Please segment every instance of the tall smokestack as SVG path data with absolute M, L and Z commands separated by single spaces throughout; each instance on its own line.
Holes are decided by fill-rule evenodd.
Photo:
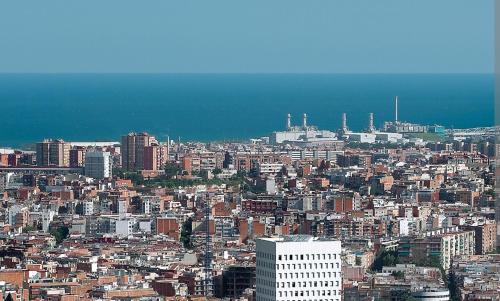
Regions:
M 342 122 L 341 126 L 342 130 L 348 129 L 347 128 L 347 120 L 346 113 L 342 113 Z
M 286 129 L 289 130 L 291 129 L 291 114 L 289 113 L 288 112 L 287 117 Z
M 374 115 L 373 113 L 369 113 L 368 127 L 368 131 L 370 132 L 374 132 L 375 131 L 374 122 Z
M 396 96 L 395 99 L 395 122 L 398 122 L 398 96 Z
M 305 112 L 303 115 L 303 128 L 306 129 L 307 127 L 307 115 Z

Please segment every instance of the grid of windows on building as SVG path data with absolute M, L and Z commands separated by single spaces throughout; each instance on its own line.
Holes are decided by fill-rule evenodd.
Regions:
M 341 300 L 342 290 L 341 262 L 340 255 L 341 249 L 339 241 L 318 240 L 310 236 L 286 236 L 282 237 L 257 239 L 257 243 L 256 292 L 257 301 L 285 300 L 306 301 L 334 301 Z

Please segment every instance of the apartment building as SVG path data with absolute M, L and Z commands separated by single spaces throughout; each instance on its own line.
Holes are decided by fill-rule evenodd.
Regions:
M 342 291 L 341 258 L 341 241 L 336 241 L 319 239 L 308 235 L 292 235 L 257 239 L 256 252 L 256 301 L 286 300 L 317 300 L 332 301 L 341 300 Z

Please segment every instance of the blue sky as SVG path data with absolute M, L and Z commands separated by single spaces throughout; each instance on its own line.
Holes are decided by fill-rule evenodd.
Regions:
M 240 1 L 236 0 L 181 0 L 177 1 L 157 0 L 140 1 L 110 0 L 63 1 L 46 0 L 42 1 L 0 1 L 0 72 L 123 72 L 258 73 L 262 72 L 285 73 L 492 73 L 494 58 L 494 28 L 493 0 L 269 0 Z

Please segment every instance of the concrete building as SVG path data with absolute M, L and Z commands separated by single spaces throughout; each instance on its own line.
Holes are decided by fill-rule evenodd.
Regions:
M 126 219 L 120 220 L 116 220 L 114 224 L 115 226 L 114 233 L 120 237 L 126 237 L 130 235 L 134 232 L 134 227 L 137 221 L 133 218 L 128 218 Z
M 164 145 L 154 144 L 155 145 L 146 146 L 144 147 L 143 168 L 145 170 L 151 170 L 156 171 L 162 169 L 166 163 L 168 159 L 168 146 Z
M 70 144 L 65 142 L 62 140 L 51 140 L 47 139 L 43 141 L 36 144 L 36 161 L 38 166 L 50 166 L 65 167 L 69 167 L 70 159 L 70 154 L 69 156 L 70 148 Z
M 122 166 L 126 171 L 139 170 L 144 170 L 144 153 L 145 147 L 155 144 L 158 144 L 155 138 L 147 133 L 129 133 L 128 135 L 122 136 L 121 148 L 122 162 Z
M 86 150 L 84 147 L 76 147 L 70 150 L 70 167 L 74 168 L 79 167 L 83 167 L 85 162 L 85 158 Z
M 444 269 L 447 270 L 450 268 L 453 258 L 459 255 L 474 255 L 475 249 L 475 231 L 459 231 L 454 228 L 448 228 L 425 233 L 426 237 L 402 237 L 400 243 L 400 247 L 398 251 L 400 258 L 406 258 L 413 262 L 417 262 L 428 259 L 430 257 L 434 257 L 438 259 Z
M 94 214 L 94 202 L 91 200 L 87 200 L 89 201 L 84 201 L 82 205 L 83 207 L 83 213 L 85 216 L 89 216 Z
M 109 152 L 95 151 L 88 151 L 85 156 L 85 175 L 96 179 L 111 178 L 112 176 L 112 157 Z
M 285 300 L 341 300 L 342 296 L 341 256 L 341 241 L 335 241 L 318 239 L 308 235 L 298 235 L 257 239 L 256 250 L 256 301 Z
M 246 289 L 254 287 L 256 279 L 255 276 L 255 266 L 243 266 L 239 265 L 237 266 L 230 266 L 226 268 L 223 272 L 223 297 L 234 298 L 232 299 L 240 298 L 243 294 Z
M 497 250 L 500 250 L 500 168 L 496 168 L 495 171 L 495 176 L 496 180 L 495 191 L 496 196 L 495 203 L 495 220 L 497 225 L 497 229 L 496 233 L 497 237 L 496 242 L 496 246 Z M 497 141 L 495 148 L 496 149 L 495 166 L 500 166 L 500 135 L 496 135 L 496 143 Z
M 496 222 L 492 221 L 488 221 L 484 223 L 479 225 L 472 225 L 462 226 L 459 228 L 466 230 L 471 230 L 475 232 L 475 255 L 484 255 L 496 251 L 496 231 L 497 227 Z
M 347 136 L 349 141 L 357 142 L 362 143 L 375 143 L 376 139 L 376 134 L 368 133 L 348 133 Z

